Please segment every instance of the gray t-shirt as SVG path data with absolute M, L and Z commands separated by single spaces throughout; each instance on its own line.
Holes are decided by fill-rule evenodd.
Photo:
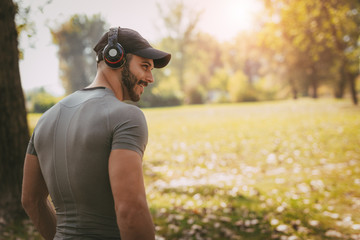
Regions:
M 138 107 L 121 102 L 116 98 L 111 90 L 104 88 L 94 88 L 76 92 L 65 98 L 50 109 L 40 118 L 29 143 L 27 153 L 38 156 L 42 173 L 56 210 L 57 220 L 57 230 L 55 239 L 121 239 L 117 224 L 113 198 L 110 185 L 108 171 L 108 159 L 112 149 L 127 149 L 135 151 L 142 157 L 147 143 L 148 137 L 147 123 L 142 112 Z

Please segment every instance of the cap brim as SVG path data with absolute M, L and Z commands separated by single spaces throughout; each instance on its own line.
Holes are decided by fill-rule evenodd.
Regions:
M 157 68 L 162 68 L 166 66 L 169 62 L 171 58 L 171 54 L 155 49 L 150 47 L 151 48 L 147 48 L 139 50 L 135 52 L 133 52 L 133 54 L 138 56 L 154 60 L 154 67 Z

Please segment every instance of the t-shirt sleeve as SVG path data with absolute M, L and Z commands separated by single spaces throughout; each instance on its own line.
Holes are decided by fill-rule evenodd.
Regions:
M 26 153 L 29 154 L 37 156 L 37 153 L 35 149 L 34 143 L 34 139 L 35 131 L 34 131 L 29 141 Z
M 133 106 L 126 111 L 125 118 L 123 116 L 121 119 L 115 126 L 113 130 L 112 146 L 111 150 L 118 149 L 125 149 L 132 150 L 140 154 L 142 158 L 147 144 L 148 138 L 148 132 L 146 120 L 144 115 L 142 111 L 137 107 Z

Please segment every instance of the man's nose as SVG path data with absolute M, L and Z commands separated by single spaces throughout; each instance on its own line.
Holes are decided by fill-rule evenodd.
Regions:
M 152 72 L 148 72 L 150 73 L 147 73 L 146 77 L 146 81 L 149 83 L 153 83 L 154 82 L 154 78 L 153 77 Z

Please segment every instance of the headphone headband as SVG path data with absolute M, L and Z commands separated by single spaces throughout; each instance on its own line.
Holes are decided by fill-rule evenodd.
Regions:
M 116 45 L 117 41 L 118 33 L 118 28 L 110 28 L 108 36 L 108 44 L 111 44 L 112 46 Z

